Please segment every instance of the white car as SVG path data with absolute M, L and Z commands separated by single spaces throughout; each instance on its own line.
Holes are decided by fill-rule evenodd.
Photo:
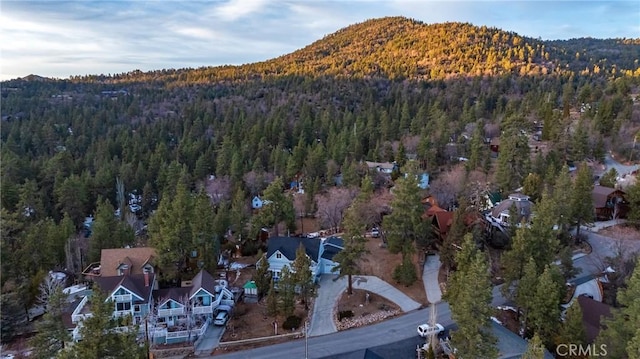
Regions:
M 444 327 L 441 324 L 437 323 L 436 324 L 432 326 L 428 324 L 423 324 L 418 326 L 417 328 L 417 332 L 420 336 L 424 338 L 428 336 L 435 335 L 436 335 L 444 331 Z
M 217 315 L 214 320 L 214 325 L 219 326 L 224 326 L 228 320 L 229 318 L 228 312 L 224 311 L 220 311 Z

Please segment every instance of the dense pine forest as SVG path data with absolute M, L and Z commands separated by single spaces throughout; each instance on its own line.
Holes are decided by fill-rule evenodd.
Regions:
M 363 161 L 396 162 L 401 167 L 410 162 L 437 181 L 463 160 L 465 171 L 484 174 L 491 189 L 507 193 L 521 186 L 532 172 L 538 176 L 542 186 L 553 179 L 564 165 L 601 161 L 609 150 L 624 159 L 640 156 L 632 151 L 640 129 L 640 110 L 637 103 L 640 83 L 640 39 L 629 39 L 542 41 L 502 30 L 460 23 L 428 24 L 396 17 L 365 21 L 343 29 L 293 53 L 255 64 L 105 75 L 78 76 L 63 80 L 33 76 L 2 82 L 1 264 L 3 308 L 3 340 L 13 335 L 4 309 L 35 303 L 39 284 L 47 271 L 60 268 L 77 274 L 89 263 L 99 260 L 100 249 L 147 243 L 187 254 L 194 248 L 220 251 L 227 233 L 251 241 L 265 224 L 274 224 L 274 219 L 250 215 L 251 197 L 263 195 L 276 177 L 283 191 L 293 181 L 304 180 L 303 215 L 314 216 L 318 207 L 316 198 L 337 185 L 356 188 L 367 171 Z M 182 243 L 166 242 L 168 225 L 175 225 Z M 489 141 L 500 136 L 502 151 L 492 159 Z M 96 218 L 91 234 L 82 229 L 86 216 Z M 542 131 L 534 145 L 518 134 L 529 134 Z M 154 218 L 154 211 L 174 220 L 169 224 Z M 133 193 L 140 210 L 132 210 L 128 203 Z M 215 257 L 201 260 L 215 267 Z

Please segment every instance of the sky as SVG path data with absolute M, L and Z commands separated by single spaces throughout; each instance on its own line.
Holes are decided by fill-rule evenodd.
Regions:
M 390 16 L 404 16 L 428 23 L 455 21 L 495 27 L 525 36 L 546 39 L 566 39 L 580 37 L 609 38 L 640 38 L 640 1 L 504 1 L 474 0 L 462 1 L 392 0 L 163 0 L 70 1 L 48 0 L 1 0 L 0 5 L 0 81 L 33 74 L 56 78 L 67 78 L 72 75 L 115 74 L 138 70 L 147 71 L 163 69 L 192 68 L 230 64 L 237 65 L 266 60 L 290 53 L 342 28 L 369 19 Z

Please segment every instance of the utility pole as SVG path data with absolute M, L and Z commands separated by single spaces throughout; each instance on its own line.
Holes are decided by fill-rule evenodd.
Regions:
M 146 354 L 146 358 L 149 359 L 150 359 L 150 349 L 149 342 L 148 323 L 148 317 L 145 317 L 145 340 Z
M 305 359 L 308 359 L 308 321 L 305 320 Z

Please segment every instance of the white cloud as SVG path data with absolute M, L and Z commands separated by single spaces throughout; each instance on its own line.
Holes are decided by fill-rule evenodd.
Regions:
M 234 21 L 246 16 L 263 10 L 268 3 L 266 0 L 230 0 L 219 6 L 215 6 L 213 10 L 214 14 L 221 18 L 221 20 L 230 21 Z

